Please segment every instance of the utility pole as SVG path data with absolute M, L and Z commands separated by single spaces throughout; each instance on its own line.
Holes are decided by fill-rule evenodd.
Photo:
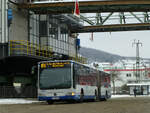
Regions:
M 139 50 L 139 45 L 143 46 L 142 45 L 142 43 L 138 40 L 139 41 L 133 40 L 135 41 L 131 44 L 133 45 L 131 46 L 136 45 L 136 82 L 140 82 L 140 80 L 141 80 L 139 67 L 140 63 Z

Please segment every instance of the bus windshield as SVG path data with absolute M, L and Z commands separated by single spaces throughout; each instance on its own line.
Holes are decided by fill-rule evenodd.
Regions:
M 71 70 L 70 65 L 69 67 L 65 67 L 61 68 L 57 67 L 58 68 L 51 68 L 41 69 L 39 79 L 39 85 L 40 89 L 62 89 L 71 88 Z

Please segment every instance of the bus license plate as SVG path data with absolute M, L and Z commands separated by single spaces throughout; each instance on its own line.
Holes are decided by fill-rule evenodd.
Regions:
M 59 100 L 59 97 L 52 97 L 53 100 Z

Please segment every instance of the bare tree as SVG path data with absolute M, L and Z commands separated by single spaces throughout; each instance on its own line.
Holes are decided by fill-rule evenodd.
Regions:
M 119 71 L 116 69 L 112 69 L 111 73 L 110 71 L 111 76 L 111 80 L 113 87 L 113 94 L 115 94 L 116 89 L 115 82 L 118 81 L 122 81 L 122 78 L 120 76 L 120 71 Z

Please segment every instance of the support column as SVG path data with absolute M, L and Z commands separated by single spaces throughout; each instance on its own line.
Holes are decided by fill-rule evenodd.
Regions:
M 8 43 L 8 31 L 7 18 L 8 2 L 8 0 L 1 0 L 0 3 L 1 1 L 0 6 L 1 4 L 0 8 L 1 6 L 0 12 L 1 10 L 1 15 L 0 19 L 1 17 L 0 22 L 1 20 L 0 25 L 1 23 L 0 27 L 1 31 L 0 29 L 1 36 L 0 43 Z

